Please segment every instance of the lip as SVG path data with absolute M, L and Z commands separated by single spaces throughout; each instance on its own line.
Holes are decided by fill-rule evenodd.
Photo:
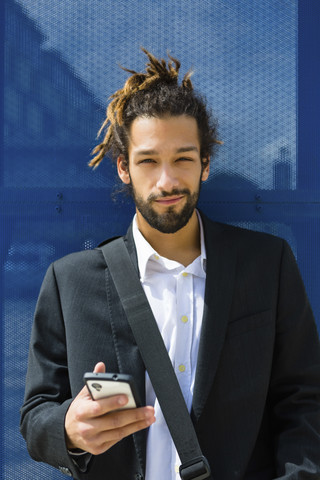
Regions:
M 156 203 L 162 205 L 168 206 L 176 204 L 183 198 L 183 196 L 179 196 L 177 197 L 166 197 L 156 200 Z

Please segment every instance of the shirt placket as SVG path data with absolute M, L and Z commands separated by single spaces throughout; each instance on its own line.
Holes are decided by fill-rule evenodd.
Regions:
M 192 338 L 193 316 L 192 300 L 193 290 L 193 275 L 183 271 L 178 275 L 177 280 L 176 294 L 177 316 L 176 322 L 177 330 L 176 342 L 175 361 L 175 371 L 186 402 L 188 404 L 190 390 L 191 376 L 191 356 Z
M 189 411 L 191 407 L 191 396 L 190 392 L 191 382 L 191 357 L 192 341 L 193 319 L 193 276 L 185 271 L 178 273 L 176 284 L 176 311 L 177 315 L 176 322 L 177 327 L 176 334 L 176 345 L 174 367 L 176 375 Z M 174 447 L 173 455 L 176 459 L 175 466 L 175 478 L 179 480 L 179 467 L 180 461 L 178 455 Z

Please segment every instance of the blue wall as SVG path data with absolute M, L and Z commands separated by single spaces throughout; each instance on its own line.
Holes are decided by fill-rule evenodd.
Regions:
M 116 179 L 114 170 L 106 160 L 94 173 L 86 167 L 102 120 L 108 96 L 124 82 L 127 74 L 117 67 L 117 63 L 133 69 L 143 69 L 145 58 L 138 48 L 141 44 L 157 55 L 165 56 L 167 49 L 182 62 L 182 73 L 193 67 L 195 84 L 206 96 L 220 124 L 220 136 L 224 143 L 213 163 L 209 182 L 203 188 L 200 206 L 211 218 L 280 235 L 288 240 L 296 255 L 317 320 L 320 327 L 320 203 L 319 121 L 320 101 L 320 59 L 317 47 L 320 43 L 320 5 L 319 1 L 275 0 L 219 0 L 195 2 L 191 0 L 120 0 L 116 2 L 95 0 L 67 0 L 63 2 L 16 0 L 5 0 L 0 6 L 1 36 L 4 62 L 0 69 L 2 139 L 0 153 L 1 288 L 2 346 L 1 406 L 2 410 L 1 436 L 2 478 L 9 480 L 64 478 L 50 467 L 37 464 L 30 459 L 18 431 L 19 409 L 22 402 L 32 315 L 43 275 L 50 262 L 69 252 L 93 247 L 106 238 L 124 232 L 132 216 L 133 206 L 124 199 L 110 200 Z

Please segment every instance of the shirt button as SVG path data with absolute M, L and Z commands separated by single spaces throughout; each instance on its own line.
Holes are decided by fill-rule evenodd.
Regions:
M 154 256 L 155 260 L 159 260 L 160 257 L 156 254 L 154 254 Z
M 181 317 L 181 321 L 184 323 L 187 323 L 188 321 L 188 317 L 185 315 Z
M 188 273 L 187 272 L 183 272 L 182 275 L 183 277 L 187 277 L 188 275 Z
M 184 372 L 186 369 L 185 365 L 181 364 L 182 365 L 178 365 L 180 366 L 178 367 L 180 372 Z

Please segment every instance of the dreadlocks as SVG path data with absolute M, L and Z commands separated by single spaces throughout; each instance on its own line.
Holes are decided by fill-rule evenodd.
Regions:
M 141 47 L 142 51 L 146 54 L 149 60 L 146 65 L 146 71 L 141 73 L 121 67 L 131 75 L 122 88 L 117 91 L 110 97 L 111 101 L 106 112 L 106 117 L 98 133 L 98 137 L 105 131 L 103 141 L 95 147 L 92 153 L 94 156 L 88 166 L 96 168 L 109 151 L 114 159 L 123 154 L 124 161 L 128 163 L 128 143 L 130 126 L 134 119 L 140 116 L 161 118 L 167 115 L 173 116 L 186 115 L 196 118 L 199 132 L 202 162 L 212 154 L 214 146 L 221 143 L 217 138 L 216 123 L 209 116 L 204 99 L 195 93 L 190 79 L 192 72 L 187 72 L 183 78 L 181 85 L 177 84 L 180 67 L 180 62 L 168 54 L 169 59 L 168 63 L 163 59 L 159 60 L 145 49 Z

